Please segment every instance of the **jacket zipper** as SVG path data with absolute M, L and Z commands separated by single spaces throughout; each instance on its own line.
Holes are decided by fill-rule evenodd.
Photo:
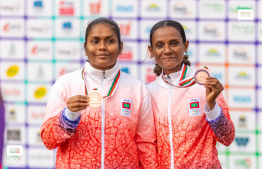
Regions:
M 102 119 L 101 132 L 101 169 L 104 169 L 104 158 L 105 154 L 103 153 L 105 152 L 104 149 L 104 137 L 105 121 L 105 100 L 103 100 L 102 105 L 102 110 L 101 115 L 102 113 L 102 117 L 101 121 Z M 106 79 L 105 72 L 106 71 L 102 71 L 101 86 L 102 86 L 101 89 L 101 95 L 104 96 L 104 79 Z
M 170 84 L 170 91 L 168 105 L 168 115 L 169 131 L 170 144 L 171 154 L 171 169 L 174 169 L 174 159 L 173 148 L 173 144 L 172 137 L 173 139 L 172 130 L 172 117 L 171 110 L 172 94 L 173 88 Z

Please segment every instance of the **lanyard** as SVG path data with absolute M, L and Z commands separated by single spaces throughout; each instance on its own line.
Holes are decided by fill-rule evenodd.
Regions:
M 194 77 L 189 78 L 185 79 L 188 68 L 187 67 L 184 63 L 182 66 L 182 71 L 179 78 L 179 85 L 176 85 L 172 84 L 164 79 L 163 74 L 162 72 L 162 79 L 167 83 L 175 87 L 184 88 L 194 85 L 196 83 L 194 79 Z
M 120 69 L 115 77 L 113 82 L 107 95 L 108 96 L 104 96 L 103 98 L 107 98 L 112 96 L 116 90 L 116 89 L 118 85 L 119 80 L 121 72 Z M 82 71 L 82 78 L 84 81 L 85 84 L 84 76 L 84 71 L 85 67 Z M 88 95 L 88 90 L 87 92 L 86 84 L 85 86 L 85 95 Z M 97 90 L 97 88 L 96 88 L 93 90 Z

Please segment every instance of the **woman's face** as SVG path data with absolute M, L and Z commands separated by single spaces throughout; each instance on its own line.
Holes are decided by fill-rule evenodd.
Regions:
M 164 27 L 159 28 L 153 33 L 152 40 L 152 46 L 148 47 L 150 51 L 152 57 L 154 57 L 157 64 L 161 67 L 162 67 L 165 74 L 169 74 L 173 72 L 177 72 L 177 71 L 181 70 L 182 63 L 184 56 L 184 52 L 188 52 L 187 51 L 189 44 L 189 42 L 183 43 L 183 40 L 178 30 L 170 26 L 166 26 Z
M 101 70 L 106 70 L 110 69 L 114 66 L 116 62 L 118 57 L 122 52 L 123 43 L 121 41 L 121 46 L 119 46 L 117 33 L 113 30 L 112 26 L 106 23 L 100 23 L 93 26 L 88 35 L 86 45 L 84 43 L 85 51 L 85 55 L 88 56 L 89 62 L 93 68 Z

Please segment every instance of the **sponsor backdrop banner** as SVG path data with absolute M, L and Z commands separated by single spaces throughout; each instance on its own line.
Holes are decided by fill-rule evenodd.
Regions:
M 171 19 L 181 22 L 185 30 L 187 38 L 190 42 L 188 53 L 192 66 L 195 70 L 202 66 L 207 66 L 211 70 L 211 74 L 220 80 L 225 87 L 224 93 L 233 120 L 236 128 L 236 137 L 231 146 L 226 147 L 218 143 L 217 146 L 222 167 L 226 169 L 258 169 L 262 167 L 262 142 L 262 12 L 258 12 L 262 7 L 262 1 L 254 0 L 245 1 L 233 0 L 134 0 L 128 1 L 118 0 L 0 0 L 0 72 L 1 92 L 4 99 L 6 128 L 4 140 L 3 165 L 8 168 L 55 168 L 55 150 L 47 150 L 42 143 L 40 136 L 40 128 L 42 124 L 49 92 L 52 85 L 61 75 L 83 68 L 86 58 L 84 54 L 83 45 L 86 25 L 92 20 L 102 16 L 114 19 L 120 25 L 124 48 L 123 53 L 119 58 L 121 70 L 134 76 L 147 83 L 156 79 L 153 72 L 154 64 L 147 50 L 149 42 L 149 33 L 153 24 L 160 20 Z

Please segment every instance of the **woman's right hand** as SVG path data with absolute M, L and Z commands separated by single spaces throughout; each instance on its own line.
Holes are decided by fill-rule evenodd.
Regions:
M 77 96 L 70 97 L 68 101 L 67 102 L 67 108 L 72 112 L 76 112 L 87 108 L 88 105 L 89 107 L 89 97 L 85 95 L 75 95 Z

